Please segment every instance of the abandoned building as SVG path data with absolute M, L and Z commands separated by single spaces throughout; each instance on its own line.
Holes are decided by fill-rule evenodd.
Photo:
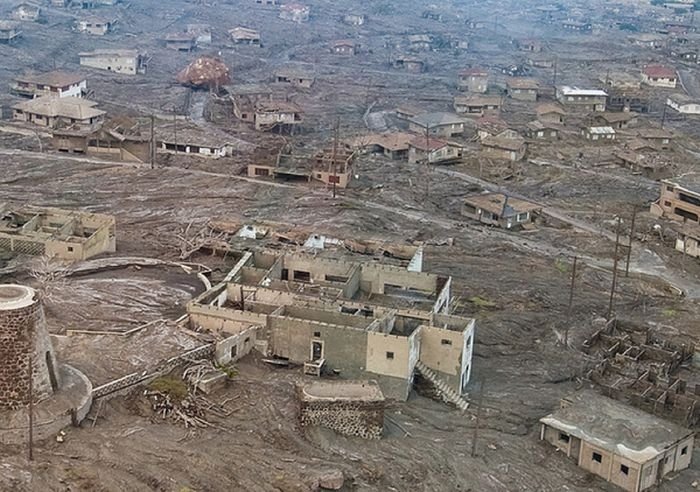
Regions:
M 430 164 L 444 164 L 456 162 L 461 159 L 463 149 L 461 145 L 456 143 L 434 138 L 427 138 L 424 136 L 416 136 L 408 142 L 408 162 L 411 164 L 422 163 L 426 162 Z
M 196 46 L 207 46 L 212 44 L 212 33 L 211 26 L 204 24 L 188 24 L 185 31 L 186 33 L 195 37 L 195 42 Z
M 352 14 L 347 14 L 343 16 L 343 23 L 349 25 L 355 26 L 359 26 L 364 25 L 367 19 L 366 15 L 362 14 L 354 13 L 350 13 Z
M 509 135 L 505 136 L 503 134 L 485 138 L 480 142 L 482 155 L 490 158 L 507 160 L 512 161 L 518 161 L 523 159 L 527 150 L 527 145 L 524 139 L 518 135 Z
M 559 137 L 560 128 L 558 124 L 554 123 L 546 123 L 538 120 L 534 120 L 527 123 L 526 128 L 528 138 L 538 140 L 557 140 Z
M 480 140 L 493 136 L 496 136 L 509 129 L 508 123 L 498 116 L 492 115 L 486 115 L 475 120 L 476 133 Z
M 116 251 L 116 230 L 114 217 L 106 215 L 50 208 L 28 207 L 16 209 L 1 204 L 0 209 L 0 250 L 26 255 L 55 257 L 66 260 L 84 260 L 103 253 Z
M 663 128 L 641 128 L 636 131 L 636 134 L 639 139 L 646 141 L 652 144 L 657 148 L 664 150 L 670 148 L 673 138 L 673 133 Z
M 274 81 L 277 83 L 290 84 L 296 87 L 307 89 L 312 87 L 315 81 L 315 77 L 311 74 L 293 69 L 281 69 L 274 73 Z
M 527 63 L 531 66 L 535 68 L 553 68 L 555 63 L 553 55 L 543 54 L 534 54 L 527 57 Z
M 666 102 L 667 106 L 682 114 L 700 114 L 700 99 L 693 98 L 684 94 L 675 94 L 668 96 Z
M 297 386 L 297 393 L 300 404 L 300 422 L 302 427 L 313 426 L 320 426 L 328 428 L 342 435 L 349 436 L 356 436 L 368 439 L 380 439 L 383 435 L 385 399 L 380 387 L 375 381 L 337 381 L 331 382 L 316 381 Z
M 401 55 L 393 58 L 392 62 L 392 66 L 397 69 L 404 70 L 408 72 L 415 73 L 420 73 L 426 71 L 426 62 L 418 57 Z
M 543 48 L 542 44 L 539 40 L 535 39 L 525 39 L 521 40 L 515 41 L 516 46 L 520 51 L 524 51 L 533 53 L 537 53 L 541 52 Z
M 350 40 L 338 40 L 331 43 L 330 49 L 333 54 L 342 55 L 349 55 L 351 56 L 357 54 L 359 50 L 359 44 L 354 41 Z
M 616 140 L 617 134 L 614 128 L 610 126 L 585 126 L 581 131 L 581 135 L 587 140 L 594 142 L 611 142 Z
M 661 35 L 649 33 L 640 33 L 628 37 L 629 42 L 634 45 L 650 49 L 655 49 L 662 48 L 665 44 L 665 37 Z
M 74 126 L 83 129 L 93 129 L 99 127 L 104 119 L 105 112 L 96 108 L 97 102 L 74 97 L 59 98 L 48 96 L 21 102 L 12 106 L 14 121 L 31 123 L 43 127 L 54 128 Z
M 20 26 L 18 22 L 4 20 L 0 20 L 0 44 L 12 44 L 16 42 L 21 37 L 22 33 Z
M 529 78 L 519 78 L 513 77 L 506 80 L 506 94 L 512 99 L 523 101 L 528 101 L 532 102 L 536 101 L 538 97 L 539 85 L 536 80 Z
M 23 2 L 18 5 L 12 9 L 12 18 L 21 21 L 35 22 L 38 21 L 41 15 L 41 8 L 37 5 Z
M 606 110 L 621 112 L 631 111 L 637 113 L 648 113 L 651 108 L 651 99 L 649 95 L 646 91 L 639 89 L 631 89 L 611 88 L 608 92 L 609 94 L 606 106 Z
M 466 404 L 462 398 L 470 378 L 475 323 L 473 319 L 450 315 L 451 278 L 407 270 L 403 267 L 371 262 L 358 263 L 301 253 L 264 251 L 240 253 L 242 257 L 223 283 L 218 284 L 188 304 L 189 319 L 192 327 L 233 335 L 253 328 L 256 347 L 262 352 L 322 373 L 334 372 L 344 379 L 375 379 L 387 398 L 405 401 L 412 387 L 414 374 L 418 371 L 436 385 L 457 404 Z
M 623 149 L 615 152 L 613 154 L 619 164 L 629 169 L 634 173 L 656 181 L 670 177 L 671 167 L 668 161 L 656 154 L 645 154 L 630 150 Z
M 87 81 L 85 77 L 81 75 L 68 73 L 59 71 L 52 71 L 52 72 L 22 75 L 15 78 L 10 90 L 14 94 L 26 97 L 35 98 L 44 96 L 63 97 L 72 97 L 81 98 L 87 89 Z
M 584 390 L 562 400 L 560 408 L 549 415 L 540 419 L 541 427 L 540 439 L 548 442 L 577 462 L 578 466 L 630 492 L 641 492 L 654 486 L 670 473 L 686 469 L 690 464 L 695 434 L 690 430 L 666 421 L 589 390 Z
M 459 73 L 458 90 L 462 91 L 478 93 L 486 93 L 488 89 L 488 85 L 489 75 L 488 70 L 475 67 L 462 70 Z
M 41 440 L 57 435 L 63 428 L 72 424 L 77 425 L 86 417 L 92 403 L 92 384 L 79 370 L 58 361 L 50 338 L 40 297 L 36 291 L 28 286 L 12 284 L 2 284 L 0 291 L 0 445 L 25 443 L 27 434 L 31 432 L 34 439 Z M 32 413 L 39 417 L 34 421 L 27 419 L 27 406 L 32 407 Z
M 201 157 L 218 158 L 232 155 L 233 148 L 228 135 L 211 130 L 204 132 L 196 125 L 189 123 L 176 121 L 158 124 L 156 128 L 156 143 L 158 150 L 164 153 L 191 155 Z
M 541 211 L 542 207 L 532 202 L 498 193 L 487 193 L 483 194 L 470 196 L 464 199 L 461 214 L 465 216 L 483 223 L 509 229 L 525 227 L 534 220 L 535 216 Z
M 54 129 L 52 133 L 52 147 L 59 152 L 76 153 L 99 156 L 103 158 L 112 159 L 125 162 L 148 162 L 151 156 L 151 140 L 150 135 L 145 135 L 140 132 L 138 123 L 127 119 L 114 119 L 104 123 L 102 127 L 96 130 L 92 129 L 85 130 L 73 127 Z
M 557 104 L 546 103 L 544 104 L 538 105 L 536 109 L 537 119 L 543 123 L 548 124 L 563 124 L 566 113 L 562 107 Z
M 625 71 L 619 71 L 608 71 L 603 75 L 598 76 L 598 80 L 603 83 L 606 87 L 624 90 L 637 89 L 641 88 L 641 82 L 639 76 Z
M 170 33 L 165 36 L 163 40 L 166 48 L 177 51 L 186 52 L 192 52 L 196 47 L 196 35 L 191 33 L 183 32 L 178 32 L 174 33 Z
M 113 28 L 114 22 L 110 20 L 99 17 L 92 16 L 77 21 L 76 27 L 77 31 L 91 35 L 99 36 L 103 36 L 110 32 Z
M 285 153 L 281 151 L 277 156 L 274 164 L 265 164 L 261 163 L 249 164 L 247 171 L 249 177 L 257 177 L 262 178 L 269 177 L 289 181 L 318 181 L 330 186 L 346 189 L 352 177 L 352 165 L 356 156 L 353 150 L 343 145 L 332 148 L 324 149 L 312 155 L 289 152 Z
M 447 138 L 464 134 L 465 130 L 465 120 L 457 115 L 452 113 L 442 112 L 436 112 L 432 113 L 423 113 L 409 119 L 409 130 L 417 134 L 428 134 L 434 136 Z
M 691 49 L 671 49 L 671 56 L 680 60 L 684 62 L 693 63 L 697 63 L 698 59 L 698 51 Z
M 630 111 L 624 112 L 611 112 L 608 111 L 596 114 L 592 117 L 592 121 L 595 126 L 608 126 L 618 130 L 625 129 L 635 124 L 638 116 L 636 113 Z
M 79 53 L 80 63 L 81 66 L 110 71 L 117 73 L 130 75 L 145 74 L 150 58 L 136 50 L 124 49 L 98 49 L 93 51 Z
M 604 91 L 599 89 L 580 89 L 576 87 L 564 86 L 558 86 L 556 89 L 556 98 L 562 106 L 569 111 L 580 112 L 601 112 L 605 111 L 607 98 L 608 94 Z
M 262 46 L 260 33 L 256 30 L 245 27 L 238 26 L 228 31 L 232 41 L 234 44 L 249 45 Z
M 279 19 L 287 20 L 299 23 L 306 22 L 310 19 L 310 7 L 299 3 L 290 3 L 281 5 L 279 15 Z
M 372 134 L 356 138 L 351 143 L 351 147 L 359 149 L 365 152 L 375 154 L 379 153 L 393 160 L 407 159 L 409 150 L 409 142 L 417 137 L 415 134 L 402 132 L 386 133 Z
M 473 115 L 479 116 L 491 113 L 495 114 L 499 113 L 502 106 L 502 97 L 495 95 L 474 95 L 470 96 L 455 96 L 454 98 L 453 105 L 455 112 L 462 114 Z
M 642 82 L 647 85 L 655 87 L 668 88 L 675 88 L 677 84 L 677 75 L 675 69 L 669 68 L 662 65 L 649 65 L 642 70 Z
M 561 25 L 566 30 L 584 33 L 588 33 L 592 31 L 592 26 L 589 22 L 585 22 L 573 20 L 564 20 Z
M 700 224 L 700 188 L 698 181 L 694 175 L 687 175 L 682 177 L 662 180 L 659 199 L 651 205 L 650 212 L 656 216 L 662 216 L 669 219 L 681 222 L 688 222 Z
M 415 34 L 413 35 L 409 35 L 407 39 L 408 43 L 409 50 L 414 52 L 431 51 L 433 46 L 433 40 L 431 36 L 427 34 Z

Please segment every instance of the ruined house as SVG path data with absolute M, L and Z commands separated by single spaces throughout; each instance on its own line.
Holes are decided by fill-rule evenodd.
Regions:
M 276 83 L 289 84 L 296 87 L 307 89 L 312 87 L 315 81 L 315 77 L 308 73 L 291 68 L 289 69 L 281 69 L 274 73 L 274 80 Z
M 395 132 L 391 133 L 386 133 L 372 134 L 356 138 L 351 142 L 351 146 L 368 153 L 381 154 L 393 160 L 404 159 L 408 158 L 409 146 L 409 142 L 415 138 L 415 134 L 400 132 Z
M 73 97 L 58 98 L 49 96 L 44 96 L 39 98 L 21 102 L 12 106 L 14 121 L 31 123 L 38 126 L 50 128 L 73 127 L 84 129 L 94 129 L 100 126 L 104 119 L 105 112 L 96 108 L 97 102 Z
M 172 33 L 165 35 L 164 42 L 166 48 L 178 51 L 187 52 L 193 51 L 196 46 L 196 35 L 185 32 L 178 32 L 176 33 Z
M 414 35 L 408 35 L 408 41 L 409 49 L 415 52 L 426 51 L 430 51 L 432 48 L 432 37 L 427 34 L 418 34 Z
M 442 112 L 433 112 L 429 113 L 422 113 L 409 119 L 409 130 L 417 134 L 428 134 L 434 136 L 447 138 L 464 134 L 465 130 L 465 120 L 457 115 L 452 113 Z
M 195 37 L 195 42 L 196 46 L 206 46 L 211 45 L 212 41 L 212 35 L 211 26 L 204 24 L 188 24 L 186 27 L 186 33 Z
M 310 19 L 310 7 L 299 3 L 289 3 L 281 5 L 279 15 L 280 19 L 291 21 L 299 23 L 306 22 Z
M 537 214 L 541 211 L 542 207 L 532 202 L 513 197 L 508 196 L 501 193 L 484 193 L 486 194 L 475 195 L 465 198 L 461 212 L 462 215 L 486 224 L 493 225 L 507 229 L 511 229 L 520 228 L 532 222 Z
M 695 436 L 692 431 L 591 391 L 584 390 L 562 400 L 559 409 L 540 420 L 541 426 L 540 439 L 549 443 L 574 460 L 582 468 L 630 492 L 640 492 L 653 487 L 671 473 L 686 469 L 690 464 Z
M 526 128 L 528 138 L 536 140 L 556 140 L 559 138 L 560 126 L 555 123 L 549 123 L 536 120 L 534 120 L 527 123 Z
M 228 135 L 210 129 L 205 132 L 199 126 L 185 122 L 180 122 L 176 121 L 159 123 L 155 129 L 156 137 L 156 145 L 160 152 L 172 154 L 177 154 L 211 158 L 219 158 L 231 155 L 233 150 L 233 146 Z
M 453 106 L 456 113 L 481 116 L 487 114 L 499 114 L 502 104 L 502 99 L 500 96 L 484 95 L 475 95 L 471 96 L 455 96 L 454 99 Z
M 518 136 L 502 135 L 497 135 L 481 140 L 481 154 L 490 158 L 507 160 L 512 161 L 518 161 L 523 159 L 527 150 L 527 145 L 522 137 Z
M 301 107 L 293 102 L 283 101 L 274 101 L 258 100 L 252 108 L 253 120 L 256 130 L 268 131 L 275 129 L 292 132 L 294 127 L 299 126 L 303 121 L 303 111 Z
M 641 128 L 637 130 L 636 134 L 638 138 L 651 144 L 660 149 L 667 149 L 671 146 L 673 138 L 673 133 L 663 128 Z
M 533 102 L 537 100 L 538 97 L 539 85 L 536 80 L 529 78 L 522 78 L 512 77 L 506 80 L 506 94 L 512 99 L 516 100 Z
M 647 33 L 640 33 L 628 37 L 628 41 L 633 45 L 645 48 L 652 49 L 657 49 L 663 47 L 665 44 L 665 37 L 657 34 Z
M 585 22 L 573 20 L 566 20 L 562 22 L 561 26 L 566 30 L 582 33 L 587 33 L 592 31 L 592 26 L 589 22 Z
M 35 98 L 44 96 L 63 97 L 82 97 L 87 88 L 87 81 L 85 77 L 81 75 L 68 73 L 60 71 L 53 71 L 51 72 L 21 75 L 15 78 L 10 90 L 14 94 L 26 97 Z
M 463 149 L 461 145 L 456 143 L 434 138 L 427 138 L 423 136 L 416 136 L 408 142 L 408 162 L 411 164 L 423 163 L 434 164 L 444 164 L 453 163 L 461 159 Z
M 463 70 L 459 72 L 458 90 L 462 91 L 478 93 L 486 93 L 488 89 L 488 83 L 489 75 L 488 70 L 482 68 L 472 67 Z
M 697 63 L 698 59 L 698 51 L 694 49 L 684 49 L 676 48 L 671 50 L 671 56 L 680 60 L 684 62 L 693 63 Z
M 13 44 L 19 39 L 22 34 L 19 23 L 14 21 L 0 20 L 0 44 Z
M 260 33 L 256 30 L 244 27 L 239 26 L 232 29 L 228 31 L 231 38 L 234 44 L 249 45 L 262 46 Z
M 581 89 L 576 87 L 566 86 L 556 86 L 556 99 L 567 111 L 578 112 L 601 112 L 605 111 L 607 98 L 608 94 L 604 91 L 599 89 Z
M 516 44 L 519 50 L 533 53 L 537 53 L 541 52 L 543 48 L 542 44 L 539 40 L 535 39 L 522 39 L 524 40 L 517 41 Z
M 508 123 L 499 117 L 494 115 L 486 115 L 474 120 L 477 135 L 480 140 L 493 136 L 495 136 L 509 129 Z
M 397 69 L 404 70 L 408 72 L 415 73 L 420 73 L 426 71 L 427 67 L 425 61 L 417 57 L 401 55 L 396 57 L 392 61 L 392 66 Z
M 659 199 L 651 205 L 650 210 L 651 214 L 657 216 L 662 216 L 668 219 L 684 223 L 700 224 L 700 183 L 696 175 L 687 175 L 681 177 L 666 179 L 661 181 L 661 187 Z
M 613 154 L 617 162 L 624 167 L 628 168 L 635 174 L 639 174 L 649 179 L 658 180 L 670 177 L 672 169 L 668 161 L 657 154 L 648 154 L 642 153 L 629 149 L 622 149 L 617 151 Z
M 21 254 L 54 257 L 66 260 L 84 260 L 103 253 L 116 251 L 116 233 L 114 217 L 107 215 L 40 207 L 24 207 L 16 209 L 0 204 L 0 250 Z
M 78 20 L 76 27 L 77 31 L 91 35 L 99 36 L 103 36 L 110 32 L 113 28 L 114 22 L 115 21 L 95 16 L 91 16 L 83 19 Z
M 675 88 L 677 84 L 677 75 L 675 69 L 669 68 L 662 65 L 647 65 L 642 72 L 642 82 L 647 85 L 655 87 L 668 88 Z
M 669 107 L 682 114 L 700 114 L 700 100 L 683 94 L 674 94 L 667 97 L 666 104 Z
M 100 129 L 82 129 L 78 127 L 70 127 L 54 129 L 52 133 L 52 147 L 56 150 L 61 152 L 87 154 L 125 162 L 136 162 L 143 163 L 149 161 L 151 152 L 151 140 L 150 135 L 141 131 L 138 122 L 127 118 L 117 118 L 105 122 Z
M 625 129 L 635 124 L 638 116 L 635 112 L 606 112 L 595 114 L 592 119 L 595 126 L 610 126 L 617 130 Z
M 375 379 L 387 399 L 406 400 L 413 385 L 414 375 L 418 372 L 436 385 L 457 404 L 465 403 L 462 398 L 470 378 L 475 323 L 473 319 L 450 315 L 451 277 L 409 271 L 402 267 L 373 262 L 358 263 L 298 253 L 261 250 L 245 252 L 225 280 L 187 304 L 191 327 L 229 335 L 246 333 L 262 353 L 326 372 L 336 372 L 343 379 Z
M 80 63 L 81 66 L 110 71 L 117 73 L 130 75 L 145 74 L 150 58 L 137 50 L 125 49 L 99 49 L 89 52 L 83 52 L 79 53 Z
M 20 21 L 24 21 L 35 22 L 39 20 L 41 13 L 41 8 L 37 5 L 24 2 L 16 6 L 12 10 L 12 18 Z
M 359 26 L 364 25 L 367 19 L 365 14 L 351 13 L 343 16 L 343 23 L 349 25 L 355 26 Z

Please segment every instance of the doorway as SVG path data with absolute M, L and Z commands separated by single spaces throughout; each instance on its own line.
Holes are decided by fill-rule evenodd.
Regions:
M 311 342 L 311 360 L 314 361 L 319 360 L 324 358 L 324 342 L 315 340 Z

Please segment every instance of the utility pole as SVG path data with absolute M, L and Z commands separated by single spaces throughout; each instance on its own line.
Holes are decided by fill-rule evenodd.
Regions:
M 613 306 L 617 280 L 618 258 L 619 246 L 619 238 L 620 234 L 621 220 L 619 216 L 618 218 L 616 230 L 616 239 L 614 252 L 614 256 L 612 278 L 612 282 L 609 303 L 607 315 L 606 319 L 610 320 L 612 316 Z
M 572 272 L 571 279 L 569 299 L 568 305 L 567 316 L 567 323 L 565 331 L 565 336 L 564 343 L 565 347 L 568 347 L 569 331 L 572 319 L 572 311 L 574 295 L 575 284 L 577 267 L 577 257 L 575 256 L 573 260 Z
M 176 113 L 173 113 L 174 132 L 175 148 L 175 154 L 179 153 L 178 152 L 178 148 L 177 129 L 177 120 Z
M 33 389 L 33 361 L 32 352 L 28 356 L 29 361 L 28 374 L 28 391 L 29 395 L 28 416 L 29 423 L 28 436 L 28 460 L 33 462 L 33 436 L 34 414 Z
M 430 128 L 427 122 L 425 127 L 426 131 L 426 197 L 430 196 Z
M 481 414 L 483 406 L 483 401 L 485 381 L 483 378 L 481 381 L 479 393 L 479 403 L 478 403 L 476 419 L 473 436 L 471 450 L 471 457 L 475 457 L 478 437 L 479 425 L 480 427 Z
M 334 134 L 332 156 L 332 194 L 333 198 L 336 198 L 336 190 L 337 174 L 336 161 L 338 148 L 339 132 L 339 118 L 337 118 L 336 123 L 334 129 Z
M 154 132 L 155 124 L 155 116 L 151 113 L 150 120 L 151 146 L 150 165 L 152 170 L 155 168 L 156 152 L 156 147 L 155 130 Z
M 558 61 L 558 57 L 556 56 L 554 57 L 553 76 L 553 85 L 556 86 L 557 77 Z
M 665 124 L 666 118 L 667 108 L 667 104 L 665 100 L 663 103 L 663 108 L 661 124 L 661 128 L 663 129 Z
M 630 263 L 633 240 L 635 232 L 635 227 L 637 211 L 637 207 L 636 204 L 633 208 L 633 212 L 631 222 L 631 226 L 627 253 L 626 262 L 625 277 L 629 276 Z

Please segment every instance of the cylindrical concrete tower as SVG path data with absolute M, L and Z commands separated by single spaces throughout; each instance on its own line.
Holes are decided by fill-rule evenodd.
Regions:
M 26 286 L 6 284 L 0 286 L 0 410 L 16 410 L 28 404 L 30 391 L 29 376 L 30 362 L 32 366 L 32 394 L 34 402 L 40 402 L 53 394 L 59 387 L 59 374 L 53 349 L 46 325 L 43 308 L 35 290 Z

